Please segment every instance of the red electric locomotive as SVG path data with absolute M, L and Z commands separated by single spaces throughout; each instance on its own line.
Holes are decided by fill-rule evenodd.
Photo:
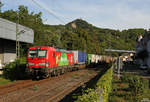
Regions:
M 41 76 L 48 77 L 52 75 L 56 75 L 66 72 L 64 71 L 72 70 L 70 69 L 74 68 L 74 56 L 73 52 L 55 48 L 46 46 L 37 46 L 35 47 L 30 47 L 28 52 L 27 59 L 27 68 L 29 73 L 34 77 L 39 78 Z

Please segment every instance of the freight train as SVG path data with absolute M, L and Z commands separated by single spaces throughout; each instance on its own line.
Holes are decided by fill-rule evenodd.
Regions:
M 33 77 L 31 78 L 49 77 L 53 75 L 56 76 L 60 74 L 62 74 L 69 71 L 76 70 L 90 64 L 95 63 L 99 63 L 101 61 L 106 61 L 106 57 L 104 56 L 97 55 L 93 54 L 88 54 L 84 52 L 78 51 L 76 50 L 75 52 L 74 50 L 70 51 L 47 46 L 36 46 L 34 47 L 30 47 L 27 56 L 27 65 L 28 73 Z M 112 58 L 108 58 L 111 60 L 112 60 Z

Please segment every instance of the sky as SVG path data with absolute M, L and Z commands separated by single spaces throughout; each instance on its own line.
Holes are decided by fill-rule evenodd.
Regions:
M 4 5 L 2 8 L 2 11 L 11 10 L 9 9 L 17 10 L 19 5 L 23 5 L 27 6 L 30 12 L 36 12 L 34 13 L 42 12 L 42 18 L 44 23 L 52 25 L 65 24 L 66 24 L 76 19 L 80 18 L 87 21 L 88 22 L 93 25 L 102 28 L 106 28 L 120 30 L 128 29 L 133 28 L 140 28 L 149 29 L 150 27 L 150 0 L 35 0 L 38 4 L 42 5 L 42 8 L 35 3 L 31 0 L 1 0 Z

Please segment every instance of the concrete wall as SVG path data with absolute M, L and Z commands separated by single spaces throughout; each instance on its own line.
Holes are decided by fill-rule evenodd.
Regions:
M 0 18 L 0 38 L 12 40 L 14 40 L 15 42 L 16 38 L 16 23 L 14 23 L 5 19 Z M 29 43 L 33 43 L 34 41 L 34 34 L 33 30 L 29 28 L 18 24 L 18 31 L 19 29 L 18 33 L 22 31 L 23 31 L 19 36 L 19 41 Z
M 4 50 L 3 43 L 4 43 L 2 38 L 1 40 L 0 38 L 0 70 L 2 68 L 3 58 L 3 48 Z
M 0 39 L 0 68 L 2 68 L 2 65 L 6 64 L 15 60 L 16 58 L 16 42 L 14 41 L 2 39 Z
M 0 69 L 2 68 L 2 64 L 6 64 L 15 60 L 16 56 L 16 23 L 14 23 L 8 20 L 0 18 Z M 33 43 L 34 41 L 34 31 L 31 29 L 27 27 L 17 24 L 19 26 L 17 26 L 19 31 L 17 32 L 21 34 L 18 37 L 20 42 L 25 43 Z
M 16 58 L 16 23 L 14 23 L 8 20 L 0 18 L 0 70 L 2 67 L 2 65 L 6 64 L 15 60 Z M 29 28 L 18 24 L 18 26 L 17 26 L 19 31 L 17 32 L 21 34 L 18 37 L 20 42 L 25 43 L 33 43 L 34 41 L 34 32 L 33 30 Z M 23 33 L 20 33 L 21 32 Z
M 11 62 L 15 60 L 16 56 L 16 42 L 14 41 L 9 40 L 5 40 L 4 43 L 4 56 L 3 63 L 6 63 L 4 64 Z

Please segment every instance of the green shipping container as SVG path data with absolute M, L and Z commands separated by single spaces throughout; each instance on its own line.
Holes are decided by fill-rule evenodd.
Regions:
M 91 64 L 92 56 L 92 54 L 88 54 L 87 61 L 88 59 L 88 64 Z
M 61 54 L 58 66 L 64 66 L 69 65 L 69 62 L 67 58 L 67 54 L 65 53 L 61 53 Z

